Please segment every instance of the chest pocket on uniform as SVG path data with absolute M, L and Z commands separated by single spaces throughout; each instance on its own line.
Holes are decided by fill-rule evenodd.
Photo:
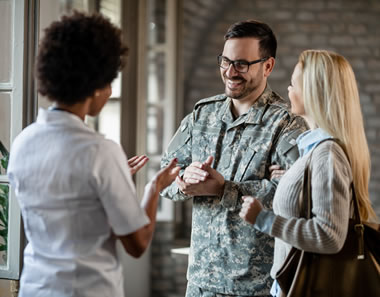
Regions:
M 269 143 L 259 143 L 261 144 L 256 144 L 252 146 L 247 147 L 246 151 L 245 151 L 239 166 L 235 179 L 237 181 L 253 180 L 258 179 L 263 179 L 265 174 L 265 169 L 267 161 L 269 150 Z
M 195 125 L 193 130 L 192 147 L 192 155 L 193 161 L 197 161 L 204 162 L 208 156 L 215 156 L 219 154 L 221 149 L 220 142 L 220 138 L 222 138 L 223 134 L 220 127 L 204 127 Z

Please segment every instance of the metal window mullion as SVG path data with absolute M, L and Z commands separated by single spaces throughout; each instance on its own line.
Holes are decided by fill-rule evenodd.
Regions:
M 176 0 L 167 0 L 166 3 L 167 7 L 166 8 L 167 13 L 166 18 L 166 34 L 165 38 L 166 42 L 165 63 L 165 96 L 164 103 L 166 107 L 164 110 L 164 122 L 163 145 L 165 149 L 175 131 L 175 116 L 176 104 L 175 100 L 176 94 L 176 87 L 175 89 L 176 81 L 176 30 L 177 26 L 176 19 Z
M 11 83 L 0 83 L 0 92 L 12 92 L 13 88 Z
M 149 0 L 138 1 L 138 21 L 137 58 L 138 62 L 137 75 L 137 114 L 139 115 L 137 118 L 137 131 L 141 131 L 144 133 L 137 133 L 136 142 L 136 150 L 137 154 L 146 154 L 147 150 L 147 142 L 146 138 L 147 124 L 147 95 L 148 95 L 146 82 L 147 72 L 147 60 L 148 54 L 147 39 L 149 34 L 147 21 L 148 17 L 147 9 L 149 5 Z M 143 193 L 147 178 L 147 168 L 143 168 L 140 173 L 136 178 L 137 191 L 140 195 Z
M 9 180 L 7 176 L 5 175 L 0 175 L 0 183 L 9 183 Z

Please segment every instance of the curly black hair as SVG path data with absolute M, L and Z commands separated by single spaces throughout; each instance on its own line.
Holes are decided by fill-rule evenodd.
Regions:
M 121 30 L 113 25 L 110 21 L 100 14 L 87 15 L 79 12 L 75 12 L 69 16 L 63 16 L 60 21 L 53 22 L 45 31 L 45 35 L 40 44 L 37 60 L 36 70 L 36 74 L 38 81 L 38 90 L 42 95 L 47 96 L 49 100 L 69 105 L 81 102 L 93 94 L 95 90 L 104 87 L 115 79 L 119 70 L 124 66 L 128 49 L 121 41 Z

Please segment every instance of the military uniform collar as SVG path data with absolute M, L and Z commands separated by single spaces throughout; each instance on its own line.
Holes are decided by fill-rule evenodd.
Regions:
M 255 102 L 244 117 L 245 118 L 244 122 L 248 124 L 260 124 L 268 103 L 269 103 L 273 93 L 268 83 L 264 91 Z M 228 96 L 221 109 L 218 112 L 220 118 L 225 122 L 232 122 L 234 121 L 231 109 L 232 99 Z
M 269 85 L 268 83 L 264 91 L 251 107 L 248 112 L 246 123 L 253 124 L 259 124 L 262 122 L 262 118 L 264 114 L 268 104 L 270 100 L 273 95 L 273 93 Z
M 219 108 L 218 116 L 221 120 L 227 123 L 230 123 L 234 121 L 234 120 L 231 109 L 232 100 L 230 97 L 226 97 L 226 99 L 224 103 L 220 109 Z

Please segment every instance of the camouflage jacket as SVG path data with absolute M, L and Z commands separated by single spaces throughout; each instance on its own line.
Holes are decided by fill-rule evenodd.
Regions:
M 269 290 L 273 281 L 269 274 L 272 265 L 274 240 L 269 236 L 257 231 L 238 216 L 244 195 L 251 195 L 260 199 L 266 207 L 271 208 L 277 182 L 268 180 L 270 175 L 268 168 L 271 164 L 278 164 L 283 168 L 288 168 L 299 157 L 295 140 L 299 134 L 307 130 L 303 120 L 289 113 L 287 103 L 268 86 L 263 93 L 246 114 L 234 119 L 231 110 L 231 99 L 224 95 L 219 95 L 199 101 L 191 114 L 185 117 L 170 143 L 161 163 L 163 167 L 174 157 L 178 158 L 182 171 L 194 161 L 204 162 L 209 155 L 214 156 L 213 167 L 225 177 L 224 193 L 222 197 L 214 197 L 201 196 L 191 197 L 182 193 L 174 183 L 162 192 L 163 196 L 176 201 L 193 198 L 192 227 L 191 244 L 187 277 L 189 282 L 203 289 L 223 294 L 240 295 L 269 295 Z

